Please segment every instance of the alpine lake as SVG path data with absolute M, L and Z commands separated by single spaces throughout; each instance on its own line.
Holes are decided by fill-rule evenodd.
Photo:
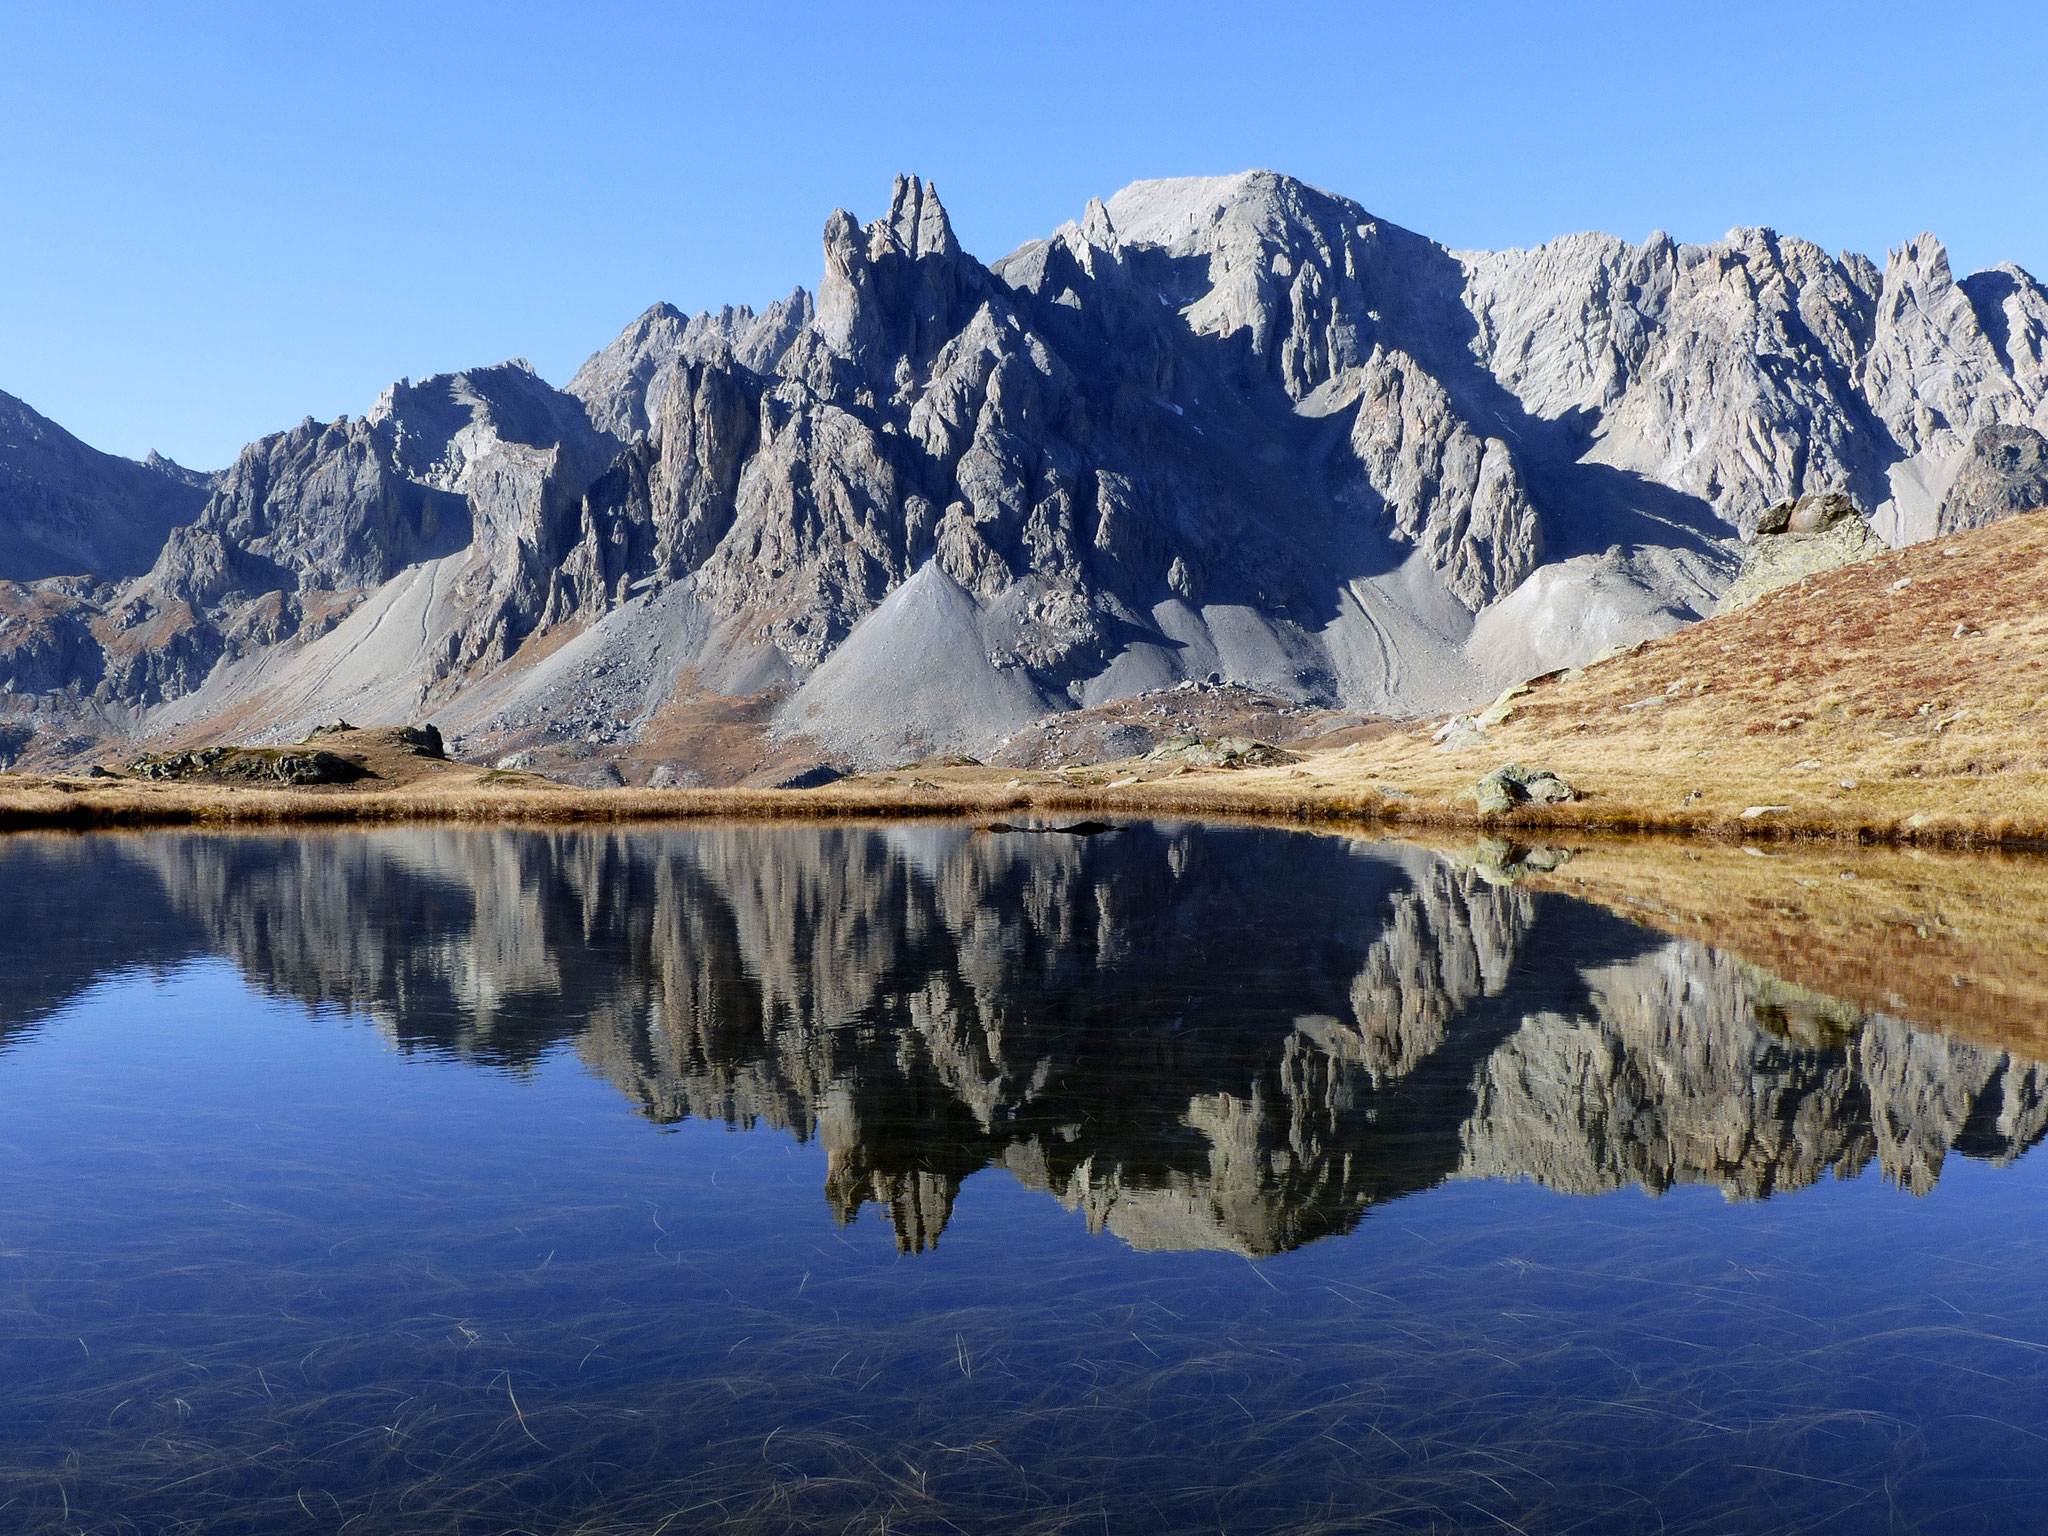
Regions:
M 0 847 L 0 1529 L 21 1536 L 425 1532 L 597 1536 L 698 1532 L 2019 1532 L 2048 1515 L 2048 1022 L 2030 914 L 2048 908 L 2048 865 L 1833 852 L 1473 848 L 1247 825 L 1142 822 L 1080 831 L 941 823 L 8 837 Z

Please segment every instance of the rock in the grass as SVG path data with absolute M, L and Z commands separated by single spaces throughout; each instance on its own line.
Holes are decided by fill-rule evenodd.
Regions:
M 1874 532 L 1849 496 L 1841 492 L 1831 492 L 1778 502 L 1760 518 L 1755 536 L 1745 549 L 1740 573 L 1714 609 L 1717 615 L 1741 609 L 1772 590 L 1888 552 L 1889 546 Z
M 363 770 L 357 765 L 326 750 L 309 751 L 256 752 L 250 751 L 231 753 L 211 767 L 219 777 L 244 780 L 255 783 L 273 783 L 290 787 L 348 782 L 363 776 Z
M 228 755 L 226 748 L 215 747 L 148 755 L 137 758 L 128 765 L 128 771 L 136 777 L 158 781 L 178 780 L 209 772 Z
M 1576 798 L 1576 793 L 1568 782 L 1552 772 L 1510 763 L 1490 773 L 1477 782 L 1467 793 L 1473 797 L 1481 814 L 1503 814 L 1522 804 L 1552 804 L 1569 802 Z
M 430 723 L 419 727 L 400 727 L 396 733 L 397 740 L 416 755 L 434 759 L 445 759 L 446 753 L 443 738 L 437 727 Z
M 129 764 L 129 772 L 142 779 L 172 781 L 206 777 L 288 787 L 351 782 L 366 775 L 359 765 L 327 751 L 238 749 L 216 746 L 141 757 Z
M 1446 721 L 1432 736 L 1438 751 L 1464 750 L 1484 744 L 1487 740 L 1486 730 L 1478 718 L 1459 714 Z
M 788 774 L 778 779 L 768 787 L 780 789 L 809 789 L 823 787 L 838 781 L 846 776 L 843 771 L 831 765 L 821 763 Z M 919 781 L 913 780 L 913 787 L 917 787 Z M 938 787 L 933 784 L 925 787 Z
M 1178 733 L 1169 737 L 1145 755 L 1148 762 L 1172 762 L 1184 767 L 1215 767 L 1231 769 L 1291 764 L 1302 761 L 1301 757 L 1271 744 L 1249 738 L 1229 736 L 1206 740 L 1189 733 Z

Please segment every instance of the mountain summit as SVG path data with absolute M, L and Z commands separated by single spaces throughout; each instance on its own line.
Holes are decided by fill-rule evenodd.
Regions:
M 1140 182 L 991 266 L 962 251 L 935 187 L 901 176 L 880 218 L 826 220 L 821 282 L 762 311 L 649 309 L 557 391 L 518 362 L 394 386 L 362 417 L 274 433 L 210 483 L 136 465 L 188 494 L 147 571 L 118 557 L 150 528 L 131 492 L 0 442 L 0 549 L 38 497 L 73 495 L 69 542 L 47 547 L 97 581 L 34 560 L 1 567 L 0 678 L 51 753 L 149 733 L 293 735 L 321 718 L 438 719 L 464 749 L 638 770 L 720 723 L 753 753 L 779 738 L 861 765 L 990 747 L 1039 716 L 1214 676 L 1353 711 L 1408 713 L 1450 706 L 1706 614 L 1735 571 L 1739 541 L 1781 497 L 1845 489 L 1894 543 L 1981 521 L 2030 498 L 2048 443 L 2048 292 L 2015 266 L 1956 279 L 1931 235 L 1873 262 L 1751 228 L 1706 246 L 1581 234 L 1529 251 L 1455 252 L 1283 175 Z

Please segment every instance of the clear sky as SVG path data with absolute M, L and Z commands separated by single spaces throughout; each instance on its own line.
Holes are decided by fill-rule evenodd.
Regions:
M 1525 245 L 1581 228 L 1706 240 L 1744 222 L 1875 255 L 1926 228 L 1945 238 L 1959 272 L 2007 260 L 2048 273 L 2048 4 L 1555 3 L 1139 4 L 522 4 L 517 3 L 0 4 L 0 385 L 101 448 L 218 468 L 260 432 L 365 409 L 388 381 L 523 355 L 558 384 L 647 304 L 763 303 L 818 279 L 820 229 L 835 204 L 872 218 L 899 169 L 935 178 L 966 248 L 992 259 L 1137 178 L 1273 167 L 1357 199 L 1373 212 L 1458 247 Z

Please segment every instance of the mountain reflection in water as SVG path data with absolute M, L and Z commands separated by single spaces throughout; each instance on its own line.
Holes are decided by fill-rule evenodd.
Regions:
M 2041 1065 L 1802 992 L 1700 942 L 1663 937 L 1572 898 L 1502 885 L 1413 846 L 1271 831 L 1159 824 L 1083 840 L 922 825 L 882 828 L 707 827 L 676 831 L 470 832 L 14 840 L 0 846 L 0 882 L 16 915 L 0 934 L 0 1042 L 20 1036 L 105 974 L 221 954 L 267 992 L 372 1018 L 400 1047 L 514 1069 L 566 1046 L 657 1124 L 692 1118 L 774 1126 L 826 1150 L 825 1202 L 841 1222 L 878 1203 L 906 1253 L 936 1246 L 967 1176 L 997 1166 L 1137 1247 L 1275 1253 L 1354 1227 L 1371 1206 L 1457 1178 L 1528 1178 L 1571 1193 L 1709 1183 L 1736 1198 L 1764 1198 L 1877 1164 L 1894 1183 L 1924 1194 L 1951 1153 L 2004 1163 L 2048 1130 Z

